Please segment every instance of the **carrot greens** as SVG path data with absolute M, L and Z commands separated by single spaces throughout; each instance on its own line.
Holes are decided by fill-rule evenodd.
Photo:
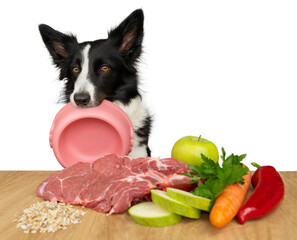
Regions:
M 215 200 L 218 195 L 228 186 L 232 184 L 237 182 L 241 184 L 244 184 L 243 176 L 247 174 L 248 168 L 243 166 L 241 162 L 246 156 L 246 154 L 238 155 L 232 154 L 226 158 L 226 154 L 224 148 L 222 148 L 222 154 L 221 158 L 223 162 L 221 167 L 218 162 L 216 163 L 212 160 L 201 154 L 203 162 L 200 166 L 194 166 L 188 164 L 192 172 L 193 173 L 199 175 L 203 179 L 207 180 L 203 183 L 199 184 L 197 188 L 192 192 L 195 195 L 208 198 Z M 193 182 L 200 178 L 199 177 L 192 175 Z

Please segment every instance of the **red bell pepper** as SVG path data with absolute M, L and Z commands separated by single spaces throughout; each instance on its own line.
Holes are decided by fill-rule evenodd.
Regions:
M 254 190 L 239 211 L 237 216 L 239 223 L 243 224 L 246 220 L 258 218 L 263 217 L 277 207 L 282 200 L 284 196 L 284 184 L 281 177 L 274 167 L 270 166 L 264 166 L 260 167 L 257 163 L 251 163 L 258 168 L 253 175 L 251 180 Z

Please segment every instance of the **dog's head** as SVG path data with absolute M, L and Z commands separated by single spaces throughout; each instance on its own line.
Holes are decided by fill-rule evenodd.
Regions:
M 110 31 L 107 39 L 98 40 L 90 42 L 79 43 L 74 35 L 61 33 L 46 25 L 42 24 L 39 27 L 42 38 L 47 48 L 53 59 L 54 64 L 60 69 L 60 80 L 66 80 L 65 97 L 66 102 L 71 101 L 75 106 L 82 107 L 91 107 L 99 105 L 105 99 L 112 101 L 119 100 L 124 103 L 128 103 L 130 99 L 138 95 L 137 82 L 137 72 L 136 65 L 142 50 L 143 28 L 143 22 L 144 18 L 142 10 L 139 9 L 130 14 L 120 25 Z

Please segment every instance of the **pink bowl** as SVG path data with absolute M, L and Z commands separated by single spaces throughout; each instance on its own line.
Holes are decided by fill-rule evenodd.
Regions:
M 50 131 L 50 145 L 53 149 L 55 155 L 57 159 L 63 167 L 67 167 L 79 162 L 92 162 L 98 159 L 99 157 L 109 153 L 115 153 L 121 155 L 127 155 L 132 150 L 133 144 L 133 127 L 127 115 L 116 105 L 106 100 L 104 100 L 99 106 L 91 108 L 76 108 L 70 103 L 64 106 L 56 115 Z

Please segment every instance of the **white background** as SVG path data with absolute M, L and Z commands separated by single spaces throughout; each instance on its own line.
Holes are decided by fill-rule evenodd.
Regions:
M 145 92 L 146 103 L 154 115 L 154 126 L 150 141 L 153 156 L 169 157 L 174 142 L 181 137 L 188 135 L 200 135 L 214 142 L 220 150 L 223 145 L 227 153 L 247 154 L 246 165 L 253 161 L 263 165 L 273 165 L 279 170 L 297 170 L 297 159 L 296 155 L 297 143 L 297 96 L 296 92 L 297 68 L 297 1 L 138 1 L 60 1 L 12 1 L 2 2 L 0 10 L 0 71 L 0 103 L 1 107 L 0 130 L 1 141 L 0 145 L 1 161 L 0 170 L 56 170 L 62 168 L 55 158 L 48 141 L 49 130 L 55 114 L 63 105 L 57 103 L 62 84 L 57 80 L 58 72 L 51 64 L 51 60 L 38 32 L 38 24 L 45 23 L 63 32 L 72 32 L 77 34 L 79 42 L 107 37 L 107 30 L 119 23 L 135 9 L 143 8 L 145 16 L 145 32 L 143 61 L 140 67 L 142 83 L 141 87 Z

